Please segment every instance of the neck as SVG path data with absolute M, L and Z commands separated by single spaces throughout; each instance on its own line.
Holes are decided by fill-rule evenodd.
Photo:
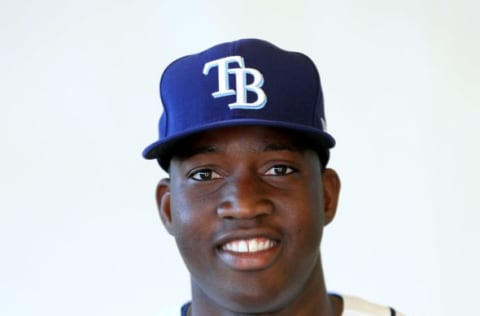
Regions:
M 340 298 L 329 296 L 326 290 L 320 258 L 319 257 L 310 275 L 302 286 L 288 295 L 284 295 L 282 302 L 276 298 L 281 296 L 279 292 L 273 303 L 265 302 L 265 304 L 251 304 L 247 302 L 229 304 L 229 300 L 219 300 L 218 297 L 212 297 L 205 291 L 192 279 L 192 303 L 190 307 L 188 315 L 193 316 L 208 316 L 212 315 L 225 316 L 309 316 L 313 315 L 326 316 L 340 316 L 342 308 Z M 250 306 L 258 306 L 254 309 Z M 242 307 L 248 306 L 247 310 Z

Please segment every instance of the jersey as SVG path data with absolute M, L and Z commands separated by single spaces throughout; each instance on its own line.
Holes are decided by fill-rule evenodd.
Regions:
M 343 295 L 345 296 L 337 295 L 342 299 L 343 303 L 343 309 L 342 316 L 406 316 L 391 307 L 376 304 L 357 297 Z
M 398 312 L 394 309 L 390 307 L 376 304 L 357 297 L 344 295 L 332 294 L 340 298 L 343 302 L 343 309 L 342 316 L 406 316 L 403 314 Z M 190 306 L 190 303 L 187 303 L 182 306 L 181 311 L 181 316 L 187 316 L 187 312 Z

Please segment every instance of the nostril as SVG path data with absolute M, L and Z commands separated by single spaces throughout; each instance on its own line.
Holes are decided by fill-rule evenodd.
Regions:
M 266 199 L 257 199 L 252 199 L 246 200 L 231 202 L 233 201 L 226 201 L 219 204 L 217 208 L 217 213 L 219 217 L 232 219 L 234 218 L 245 219 L 254 218 L 259 216 L 266 215 L 272 213 L 274 208 L 272 202 Z

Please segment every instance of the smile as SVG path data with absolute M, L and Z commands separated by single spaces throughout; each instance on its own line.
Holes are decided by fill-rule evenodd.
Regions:
M 255 253 L 268 250 L 274 248 L 277 244 L 277 242 L 273 240 L 265 238 L 250 238 L 252 239 L 240 240 L 234 240 L 227 243 L 221 246 L 221 250 L 237 253 Z

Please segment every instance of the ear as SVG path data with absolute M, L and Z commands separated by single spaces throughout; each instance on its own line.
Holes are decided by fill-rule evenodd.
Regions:
M 327 225 L 332 221 L 335 216 L 337 208 L 341 184 L 338 174 L 332 169 L 326 168 L 322 173 L 323 189 L 324 205 L 325 221 L 325 225 Z
M 166 178 L 160 181 L 157 186 L 156 191 L 156 199 L 158 211 L 163 224 L 166 229 L 169 233 L 169 234 L 173 235 L 173 230 L 171 210 L 170 195 L 170 179 Z

